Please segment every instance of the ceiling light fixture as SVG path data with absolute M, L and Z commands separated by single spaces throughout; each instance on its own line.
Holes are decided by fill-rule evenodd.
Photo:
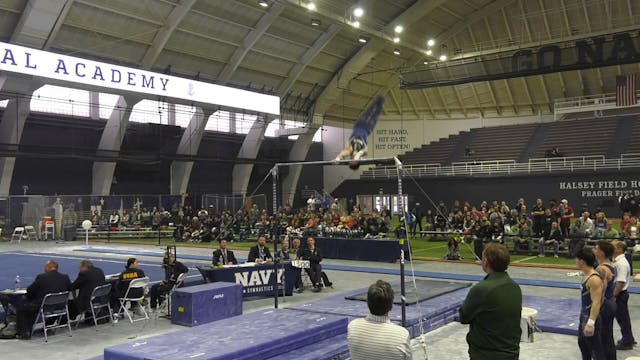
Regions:
M 442 61 L 446 61 L 448 58 L 446 55 L 442 54 L 441 56 L 440 54 L 439 60 Z
M 268 7 L 269 5 L 268 1 L 266 0 L 259 0 L 258 3 L 259 6 L 264 7 Z
M 321 25 L 321 21 L 322 20 L 313 18 L 312 20 L 311 18 L 311 25 L 314 26 L 319 26 Z
M 316 8 L 316 6 L 314 2 L 308 2 L 306 6 L 307 9 L 311 11 L 314 11 Z
M 356 20 L 357 21 L 353 21 L 351 24 L 353 27 L 358 28 L 360 27 L 360 22 Z
M 356 7 L 353 11 L 353 15 L 357 18 L 362 17 L 364 13 L 364 10 L 360 7 Z
M 430 47 L 434 46 L 435 45 L 435 41 L 434 39 L 430 39 L 427 41 L 427 45 Z
M 424 60 L 423 63 L 424 65 L 428 65 L 429 64 L 428 60 Z
M 358 39 L 358 42 L 362 43 L 366 43 L 368 42 L 368 38 L 362 35 L 360 35 Z
M 393 50 L 393 53 L 396 55 L 400 55 L 400 50 L 396 48 L 396 49 Z
M 403 26 L 399 25 L 397 25 L 394 29 L 395 33 L 399 34 L 402 33 L 403 29 Z
M 393 42 L 395 43 L 399 43 L 400 42 L 400 38 L 396 36 L 396 37 L 393 38 Z
M 433 53 L 431 49 L 429 49 L 425 51 L 426 55 L 431 56 Z

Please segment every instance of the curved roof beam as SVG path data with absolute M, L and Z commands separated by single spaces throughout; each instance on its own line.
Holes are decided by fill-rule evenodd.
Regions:
M 317 99 L 314 108 L 314 114 L 324 114 L 327 110 L 340 96 L 351 80 L 368 65 L 375 56 L 386 47 L 390 43 L 380 38 L 374 37 L 365 45 L 351 58 L 347 62 L 334 76 Z M 388 23 L 383 32 L 393 31 L 393 27 L 397 24 L 402 24 L 406 28 L 424 17 L 446 2 L 446 0 L 418 0 L 411 6 L 394 19 Z
M 464 20 L 459 21 L 442 33 L 436 36 L 436 40 L 438 44 L 442 44 L 452 38 L 459 33 L 463 31 L 469 26 L 478 21 L 483 19 L 492 14 L 515 2 L 515 0 L 494 0 L 493 2 L 470 14 L 464 18 Z
M 242 43 L 237 47 L 230 60 L 223 69 L 218 78 L 218 84 L 224 84 L 229 82 L 235 72 L 247 54 L 255 44 L 272 24 L 275 22 L 284 9 L 286 7 L 281 3 L 276 1 L 260 19 L 253 30 L 246 36 Z
M 9 42 L 47 50 L 55 38 L 64 21 L 74 0 L 29 0 L 15 29 Z
M 151 45 L 145 54 L 141 62 L 142 68 L 151 69 L 157 60 L 161 52 L 164 48 L 169 39 L 179 24 L 189 12 L 197 0 L 184 0 L 175 7 L 167 18 L 164 25 L 158 31 L 155 36 Z

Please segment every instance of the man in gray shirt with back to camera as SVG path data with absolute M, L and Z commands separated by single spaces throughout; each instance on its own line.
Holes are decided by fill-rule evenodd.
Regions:
M 404 328 L 391 322 L 388 315 L 393 305 L 394 293 L 390 283 L 380 280 L 368 287 L 367 302 L 370 313 L 366 318 L 361 318 L 351 321 L 348 326 L 348 343 L 351 360 L 369 360 L 412 359 L 412 353 L 409 332 Z

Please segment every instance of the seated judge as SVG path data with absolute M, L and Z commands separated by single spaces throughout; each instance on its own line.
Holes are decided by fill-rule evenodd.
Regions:
M 266 239 L 263 235 L 258 238 L 258 244 L 250 248 L 247 262 L 255 262 L 259 264 L 266 262 L 268 263 L 272 262 L 272 257 L 269 250 L 265 245 L 266 243 Z
M 308 260 L 310 263 L 310 267 L 308 271 L 313 287 L 312 291 L 317 292 L 321 290 L 320 282 L 321 280 L 322 268 L 320 264 L 322 260 L 322 256 L 320 251 L 315 245 L 315 240 L 312 236 L 307 239 L 307 248 L 300 250 L 299 258 L 303 260 Z
M 72 284 L 71 287 L 73 291 L 78 290 L 77 296 L 69 302 L 70 319 L 73 320 L 79 315 L 89 310 L 91 297 L 93 290 L 97 287 L 105 284 L 105 277 L 104 273 L 100 268 L 93 266 L 93 263 L 89 260 L 85 259 L 80 261 L 78 276 Z
M 120 304 L 117 298 L 122 298 L 127 292 L 130 283 L 133 279 L 142 278 L 146 276 L 143 270 L 138 268 L 139 264 L 138 260 L 135 258 L 129 258 L 125 266 L 125 270 L 120 274 L 116 284 L 115 294 L 116 298 L 112 300 L 112 309 L 120 309 Z M 129 292 L 128 297 L 137 297 L 142 295 L 141 293 L 144 289 L 133 289 Z M 130 305 L 134 308 L 138 305 L 134 302 Z
M 183 264 L 175 259 L 175 254 L 169 254 L 165 265 L 165 280 L 162 281 L 153 285 L 150 290 L 150 308 L 154 310 L 161 301 L 161 296 L 169 293 L 174 286 L 179 276 L 184 273 L 188 273 L 188 268 Z
M 213 252 L 212 263 L 213 266 L 224 265 L 234 265 L 238 263 L 232 250 L 227 250 L 227 240 L 220 240 L 219 248 Z
M 301 242 L 302 241 L 298 238 L 294 238 L 293 242 L 292 243 L 292 247 L 290 251 L 291 255 L 294 255 L 295 260 L 299 259 L 298 256 L 300 248 Z
M 46 263 L 44 267 L 44 273 L 38 275 L 34 281 L 27 289 L 26 297 L 27 301 L 18 307 L 16 323 L 17 331 L 16 338 L 29 339 L 31 335 L 31 329 L 44 298 L 48 294 L 66 291 L 70 291 L 71 287 L 71 282 L 67 274 L 58 273 L 58 263 L 51 260 Z
M 278 252 L 276 256 L 280 261 L 290 261 L 291 257 L 289 245 L 289 241 L 288 240 L 284 240 L 281 245 L 281 248 Z

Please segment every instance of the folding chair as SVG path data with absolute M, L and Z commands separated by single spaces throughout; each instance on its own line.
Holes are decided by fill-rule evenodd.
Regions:
M 47 332 L 58 328 L 67 327 L 69 332 L 69 336 L 72 337 L 69 316 L 68 307 L 69 291 L 47 294 L 44 298 L 31 330 L 31 336 L 35 332 L 37 325 L 42 324 L 45 338 L 45 342 L 48 342 Z M 55 322 L 51 325 L 47 325 L 47 320 L 52 319 L 56 318 Z M 67 319 L 66 324 L 59 324 L 64 315 Z
M 145 277 L 131 280 L 129 285 L 125 293 L 124 297 L 118 299 L 120 303 L 120 308 L 118 312 L 119 314 L 124 310 L 131 323 L 142 320 L 148 320 L 149 318 L 148 314 L 142 303 L 148 291 L 149 277 Z M 125 305 L 127 301 L 138 304 L 139 307 L 143 313 L 144 317 L 134 320 L 132 316 L 132 309 L 127 309 Z M 139 288 L 143 292 L 138 296 L 131 296 L 131 291 Z
M 97 331 L 98 320 L 107 319 L 107 317 L 113 326 L 113 314 L 110 302 L 110 295 L 112 286 L 111 282 L 106 284 L 101 286 L 96 287 L 92 292 L 90 299 L 90 304 L 91 318 L 93 321 Z M 76 322 L 76 329 L 81 321 L 88 319 L 86 316 L 86 310 L 81 319 Z M 96 316 L 102 310 L 106 308 L 108 310 L 108 314 L 100 316 Z
M 165 313 L 169 318 L 171 315 L 171 308 L 170 303 L 172 295 L 176 289 L 182 286 L 184 282 L 187 277 L 187 272 L 180 274 L 177 278 L 173 286 L 167 294 L 160 296 L 160 303 L 156 311 L 156 320 L 161 312 Z
M 16 242 L 20 243 L 22 239 L 25 234 L 25 230 L 24 227 L 15 227 L 11 239 L 10 243 L 13 243 L 14 241 L 18 241 Z

